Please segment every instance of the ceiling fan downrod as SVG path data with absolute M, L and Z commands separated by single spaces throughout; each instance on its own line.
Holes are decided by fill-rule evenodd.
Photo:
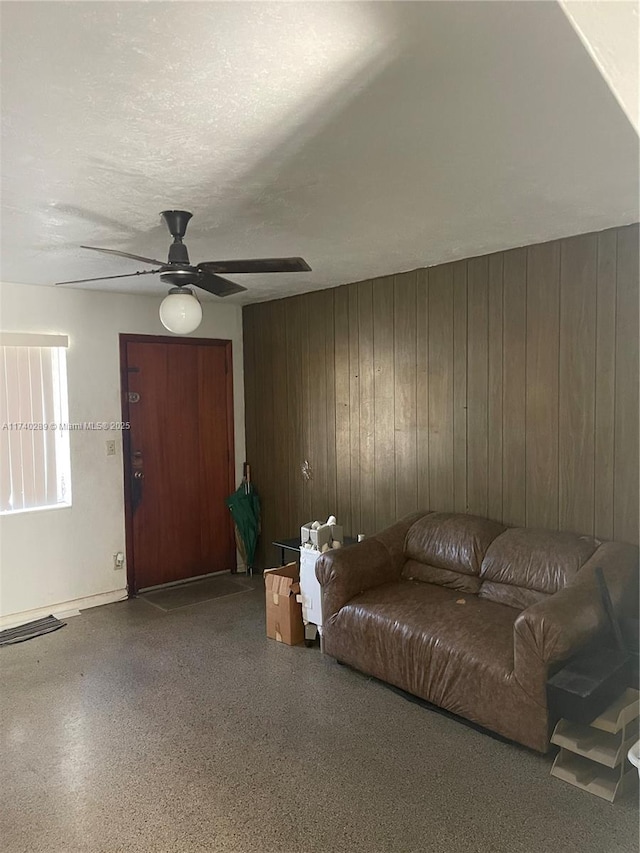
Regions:
M 169 264 L 183 265 L 187 266 L 190 264 L 187 247 L 183 244 L 182 239 L 185 235 L 188 223 L 192 216 L 191 212 L 178 210 L 169 210 L 161 213 L 170 233 L 174 239 L 169 248 L 169 254 L 168 258 Z

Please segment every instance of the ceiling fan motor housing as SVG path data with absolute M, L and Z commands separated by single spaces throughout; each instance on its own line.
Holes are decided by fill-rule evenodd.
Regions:
M 187 248 L 185 244 L 179 241 L 175 241 L 170 245 L 168 258 L 169 264 L 184 264 L 189 265 L 189 260 Z

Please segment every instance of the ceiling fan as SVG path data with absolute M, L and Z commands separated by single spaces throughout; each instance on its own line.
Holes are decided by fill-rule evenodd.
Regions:
M 223 297 L 245 291 L 246 288 L 219 275 L 221 273 L 239 274 L 254 273 L 305 272 L 312 269 L 301 257 L 250 259 L 223 261 L 210 261 L 192 265 L 189 260 L 187 248 L 183 240 L 192 213 L 180 210 L 169 210 L 161 213 L 174 242 L 169 247 L 168 261 L 165 262 L 117 250 L 86 246 L 81 248 L 132 259 L 149 264 L 157 265 L 159 269 L 143 270 L 127 274 L 104 276 L 94 278 L 57 282 L 56 286 L 136 276 L 159 274 L 161 281 L 179 290 L 189 285 L 198 287 L 219 297 Z

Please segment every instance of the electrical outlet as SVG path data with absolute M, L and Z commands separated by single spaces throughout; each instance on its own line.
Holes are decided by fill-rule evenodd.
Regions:
M 115 440 L 108 440 L 105 442 L 106 448 L 106 456 L 116 456 L 116 444 Z
M 113 554 L 113 566 L 114 570 L 118 570 L 124 568 L 125 556 L 123 552 L 117 552 Z

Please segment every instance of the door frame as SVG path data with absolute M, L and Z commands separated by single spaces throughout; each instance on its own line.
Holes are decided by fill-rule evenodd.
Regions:
M 228 454 L 228 495 L 235 490 L 235 464 L 233 378 L 232 341 L 227 339 L 179 337 L 175 336 L 119 333 L 120 370 L 120 388 L 122 419 L 123 423 L 130 422 L 129 414 L 128 383 L 129 368 L 127 354 L 127 344 L 134 343 L 215 346 L 224 348 L 226 359 L 226 387 Z M 131 445 L 130 430 L 124 429 L 122 433 L 125 527 L 125 543 L 127 574 L 127 590 L 129 598 L 135 597 L 137 593 L 133 544 L 133 507 L 131 489 Z

